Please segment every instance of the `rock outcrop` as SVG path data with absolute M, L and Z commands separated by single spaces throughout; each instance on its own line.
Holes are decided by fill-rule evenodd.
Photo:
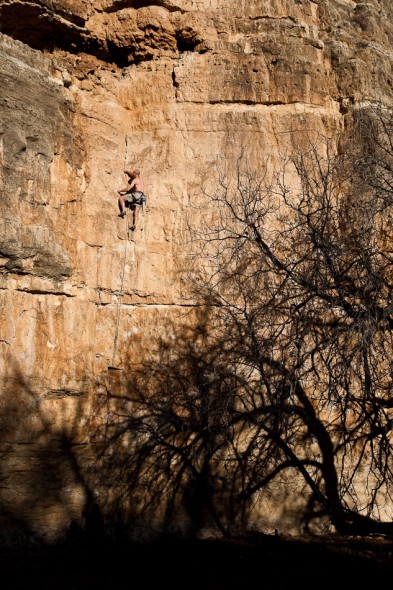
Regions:
M 109 389 L 121 395 L 127 389 L 127 372 L 143 358 L 161 335 L 175 339 L 174 329 L 195 303 L 178 270 L 184 264 L 191 249 L 183 243 L 186 224 L 205 171 L 220 157 L 234 163 L 241 147 L 248 146 L 251 163 L 268 160 L 277 167 L 293 129 L 313 129 L 327 135 L 344 126 L 346 114 L 366 99 L 392 103 L 393 11 L 391 0 L 354 1 L 350 0 L 103 0 L 3 0 L 0 7 L 0 184 L 1 188 L 0 221 L 0 381 L 1 501 L 3 525 L 20 536 L 22 529 L 51 540 L 62 536 L 81 515 L 88 499 L 101 491 L 87 484 L 87 477 L 76 464 L 75 451 L 88 447 L 97 399 Z M 136 231 L 128 232 L 126 222 L 118 217 L 117 189 L 125 185 L 124 168 L 141 167 L 148 201 Z M 113 366 L 127 370 L 110 372 Z

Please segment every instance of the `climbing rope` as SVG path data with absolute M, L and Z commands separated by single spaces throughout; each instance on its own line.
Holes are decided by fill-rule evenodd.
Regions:
M 115 361 L 117 350 L 118 337 L 119 333 L 120 315 L 120 306 L 121 300 L 123 293 L 123 289 L 125 272 L 125 268 L 127 256 L 127 247 L 129 239 L 129 231 L 128 226 L 127 228 L 127 236 L 126 236 L 124 253 L 123 266 L 121 274 L 121 280 L 120 291 L 117 296 L 117 313 L 115 334 L 114 341 L 112 360 L 111 364 L 107 369 L 115 369 L 119 368 L 115 366 Z M 127 226 L 127 215 L 124 218 Z

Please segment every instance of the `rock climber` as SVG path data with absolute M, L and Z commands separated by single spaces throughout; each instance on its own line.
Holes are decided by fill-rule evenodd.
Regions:
M 131 230 L 135 230 L 138 221 L 139 209 L 142 208 L 146 201 L 146 197 L 144 193 L 144 184 L 142 179 L 140 170 L 137 168 L 131 171 L 125 169 L 124 172 L 128 178 L 128 186 L 117 191 L 120 196 L 118 200 L 120 211 L 119 217 L 125 218 L 126 212 L 126 204 L 129 204 L 133 213 L 133 218 Z

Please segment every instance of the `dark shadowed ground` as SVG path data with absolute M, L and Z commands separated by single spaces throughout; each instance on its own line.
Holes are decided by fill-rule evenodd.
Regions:
M 254 536 L 249 538 L 227 541 L 210 540 L 196 541 L 182 541 L 170 539 L 148 544 L 105 544 L 81 548 L 72 546 L 35 549 L 2 550 L 0 554 L 0 590 L 108 590 L 168 588 L 172 590 L 232 590 L 236 589 L 285 590 L 326 588 L 380 590 L 393 587 L 393 543 L 384 539 L 376 539 L 371 542 L 356 538 L 345 540 L 339 538 L 322 541 L 304 541 L 267 536 Z

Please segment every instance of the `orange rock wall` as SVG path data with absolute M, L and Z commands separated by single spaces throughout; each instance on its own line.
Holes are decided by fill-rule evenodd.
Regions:
M 393 13 L 389 0 L 371 0 L 367 3 L 348 0 L 169 0 L 161 2 L 46 0 L 4 0 L 0 7 L 0 319 L 1 431 L 4 482 L 0 496 L 8 521 L 23 520 L 34 533 L 56 539 L 81 512 L 87 495 L 67 458 L 56 476 L 47 477 L 51 453 L 62 457 L 61 437 L 87 443 L 94 396 L 108 383 L 108 366 L 115 364 L 132 369 L 132 358 L 142 358 L 167 326 L 167 319 L 194 306 L 186 285 L 177 272 L 187 258 L 183 232 L 203 175 L 219 157 L 233 164 L 244 146 L 252 164 L 268 160 L 272 168 L 279 166 L 293 129 L 312 129 L 328 135 L 342 127 L 346 113 L 364 99 L 391 101 Z M 135 233 L 127 232 L 127 220 L 119 219 L 116 190 L 125 184 L 124 167 L 141 167 L 148 201 Z M 124 373 L 115 380 L 119 392 L 128 382 Z

